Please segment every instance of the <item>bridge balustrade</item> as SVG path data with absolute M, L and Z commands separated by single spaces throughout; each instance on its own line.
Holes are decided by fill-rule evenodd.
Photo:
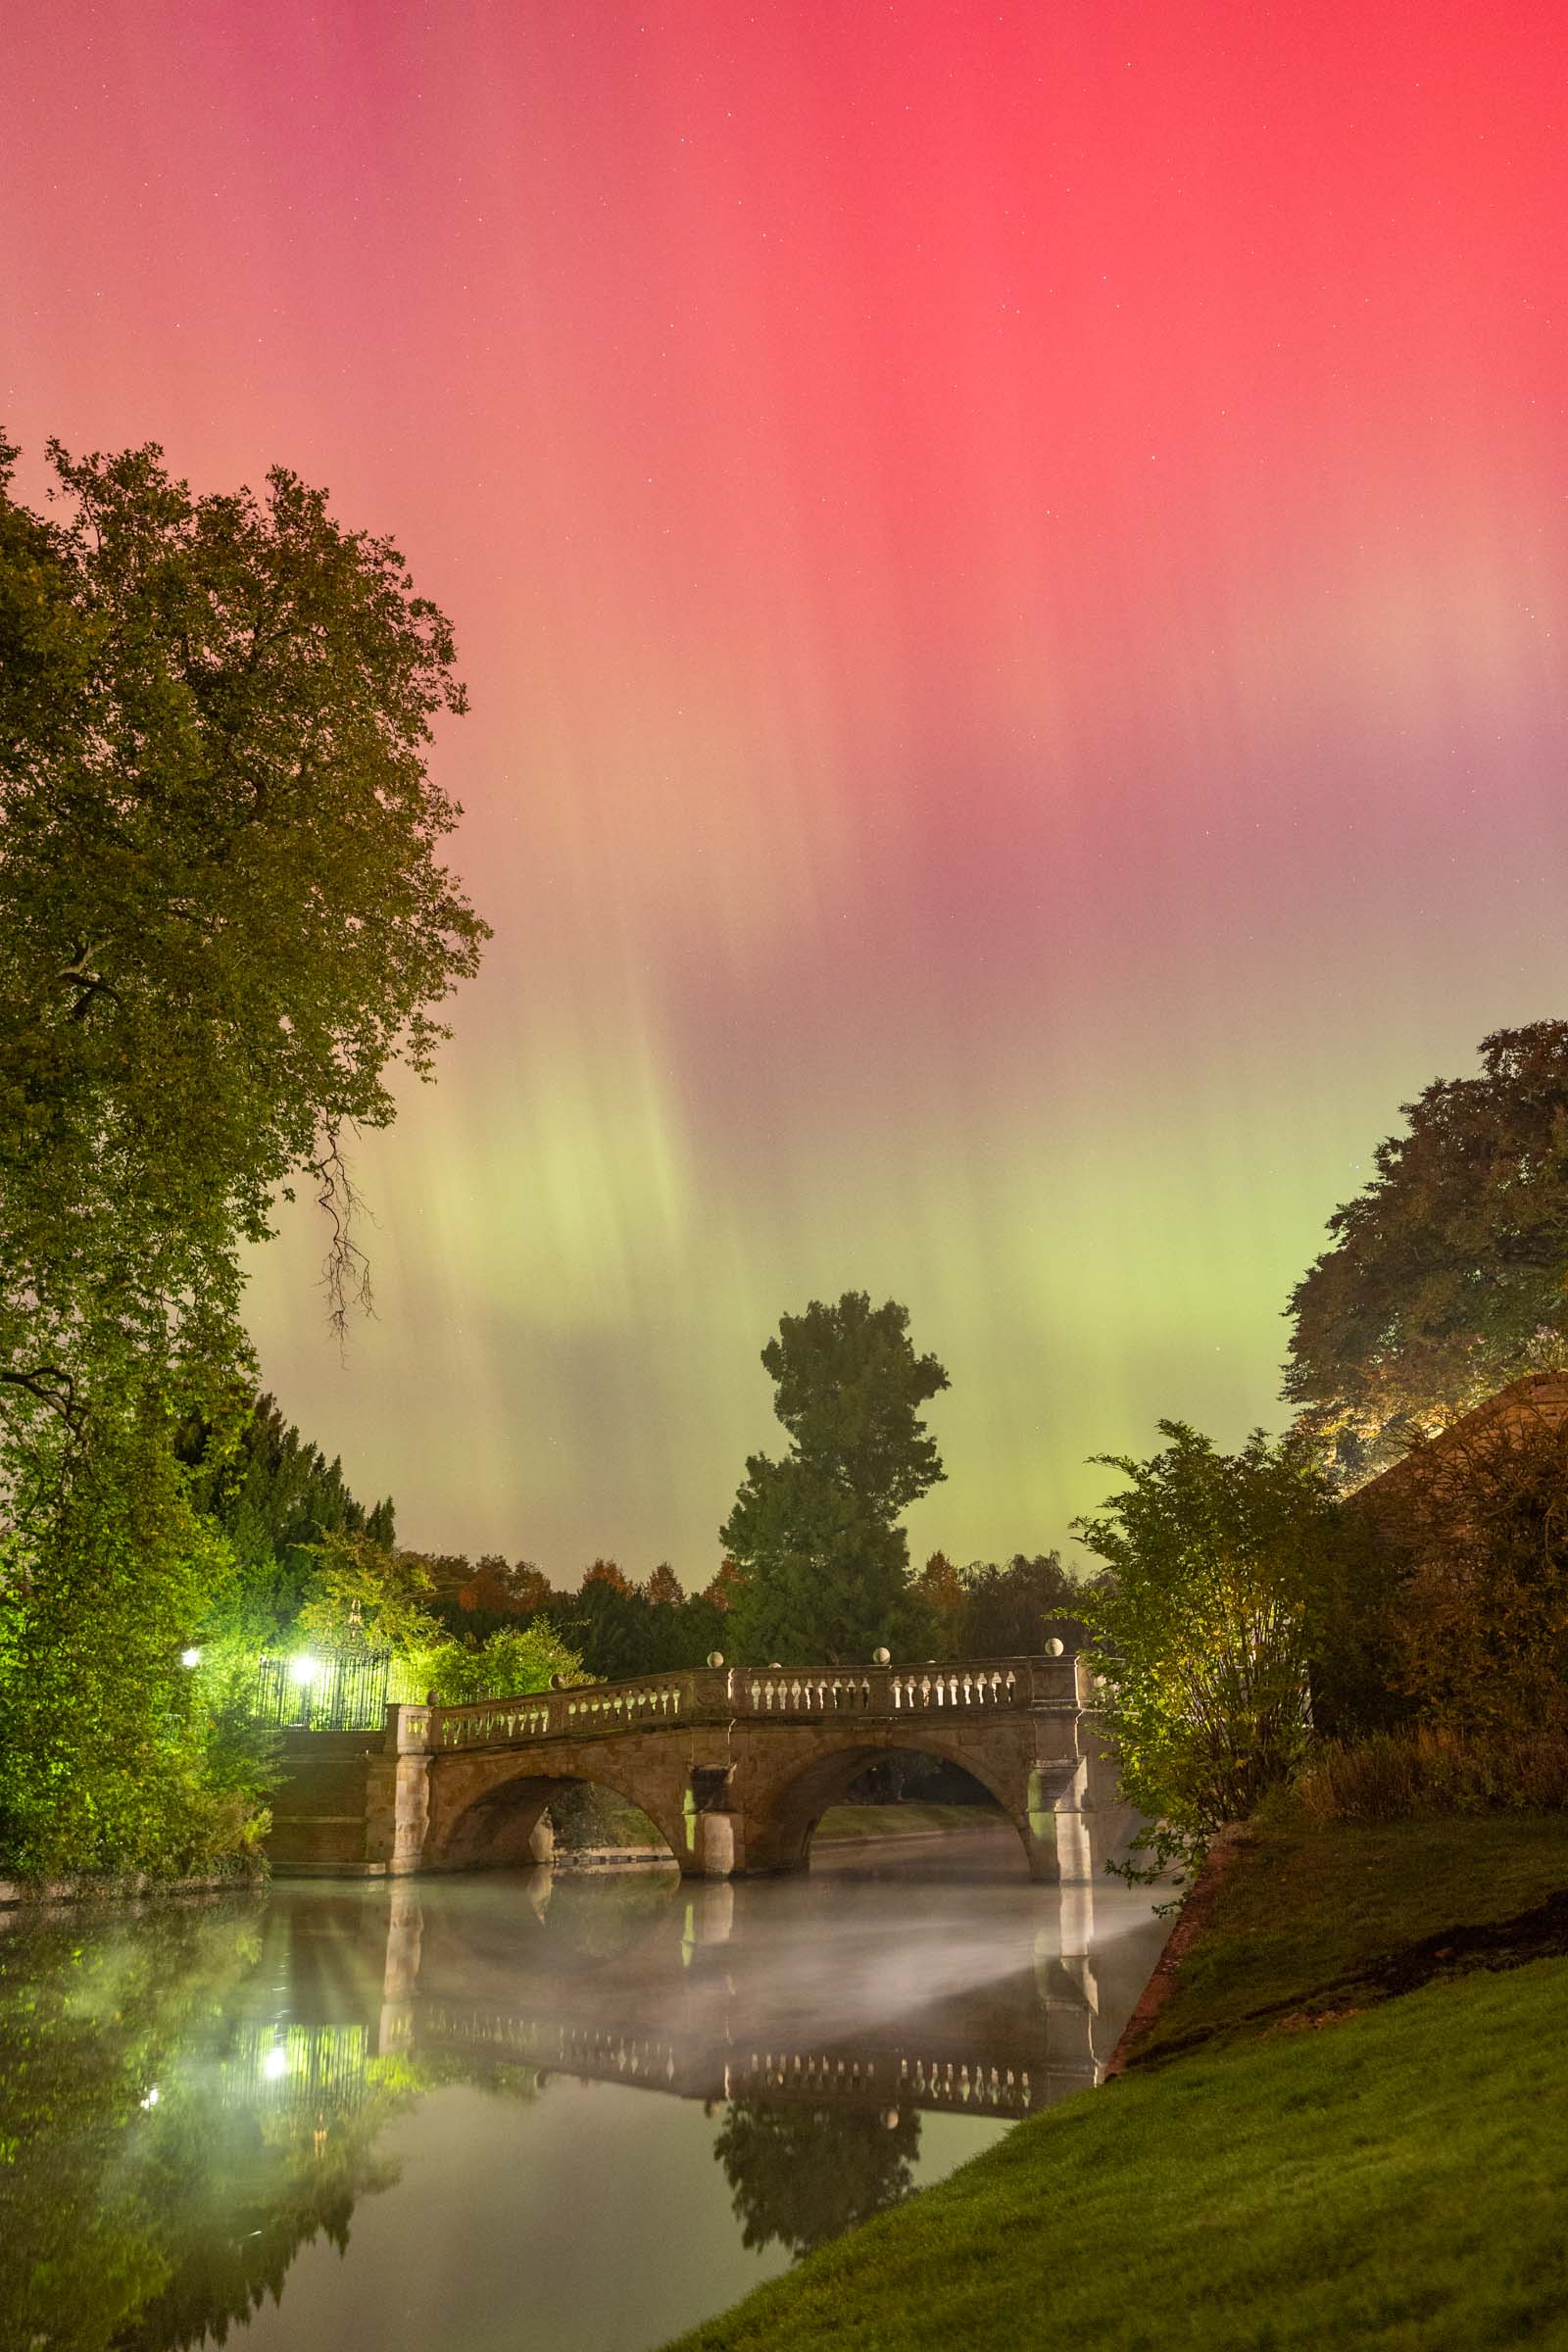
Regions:
M 691 1688 L 696 1677 L 686 1674 L 613 1685 L 587 1685 L 517 1698 L 502 1698 L 432 1708 L 432 1744 L 440 1749 L 504 1742 L 508 1744 L 576 1736 L 603 1736 L 650 1726 L 665 1726 L 693 1717 Z
M 436 1750 L 605 1736 L 680 1724 L 720 1725 L 744 1718 L 801 1721 L 849 1716 L 875 1719 L 1078 1704 L 1076 1661 L 1069 1657 L 1028 1657 L 943 1665 L 871 1667 L 864 1669 L 794 1668 L 706 1668 L 430 1708 L 431 1744 Z
M 411 2012 L 409 2045 L 465 2046 L 499 2052 L 515 2061 L 590 2079 L 625 2082 L 689 2096 L 791 2098 L 816 2104 L 834 2103 L 962 2110 L 1019 2117 L 1097 2077 L 1092 2055 L 1076 2066 L 1045 2063 L 1036 2068 L 991 2061 L 972 2045 L 956 2054 L 892 2046 L 865 2053 L 726 2048 L 723 2034 L 679 2040 L 421 1999 Z
M 1021 1687 L 1016 1671 L 1001 1667 L 971 1667 L 935 1670 L 880 1669 L 877 1684 L 869 1675 L 754 1674 L 744 1682 L 739 1696 L 750 1713 L 789 1715 L 822 1715 L 859 1712 L 881 1716 L 945 1708 L 997 1707 L 1028 1702 L 1034 1694 L 1027 1682 Z

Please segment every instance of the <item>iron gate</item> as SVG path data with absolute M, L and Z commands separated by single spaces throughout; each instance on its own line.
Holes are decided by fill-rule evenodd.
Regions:
M 393 1655 L 389 1650 L 363 1650 L 344 1653 L 287 1657 L 263 1656 L 259 1663 L 252 1712 L 255 1721 L 283 1728 L 314 1728 L 323 1730 L 373 1730 L 384 1724 Z

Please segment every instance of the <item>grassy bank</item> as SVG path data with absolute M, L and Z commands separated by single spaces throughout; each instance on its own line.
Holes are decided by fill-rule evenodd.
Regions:
M 1341 2344 L 1417 2352 L 1568 2342 L 1568 2255 L 1560 2221 L 1568 2188 L 1568 2084 L 1558 2055 L 1568 1977 L 1568 1824 L 1559 1813 L 1260 1835 L 1239 1857 L 1174 1995 L 1129 2075 L 1018 2128 L 995 2150 L 682 2340 L 682 2352 L 795 2352 L 847 2345 L 879 2352 L 1095 2344 L 1097 2352 L 1152 2352 L 1173 2343 L 1236 2352 Z
M 832 1808 L 822 1816 L 813 1840 L 855 1840 L 916 1833 L 931 1833 L 985 1828 L 1005 1820 L 999 1807 L 964 1804 L 910 1802 L 891 1804 L 845 1805 Z

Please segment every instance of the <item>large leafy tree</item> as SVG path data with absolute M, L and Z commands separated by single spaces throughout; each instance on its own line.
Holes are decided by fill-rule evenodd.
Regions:
M 196 1371 L 239 1357 L 240 1247 L 270 1233 L 275 1196 L 303 1179 L 318 1191 L 329 1221 L 328 1292 L 339 1315 L 362 1277 L 344 1139 L 394 1115 L 387 1070 L 399 1060 L 427 1075 L 442 1029 L 431 1008 L 475 965 L 484 929 L 436 854 L 459 813 L 425 766 L 433 716 L 464 708 L 448 622 L 412 589 L 393 545 L 336 523 L 323 495 L 277 468 L 266 492 L 193 496 L 151 448 L 77 461 L 51 449 L 62 508 L 45 518 L 14 500 L 9 446 L 0 467 L 0 1389 L 78 1430 L 96 1393 L 127 1372 Z
M 1153 1857 L 1152 1875 L 1173 1859 L 1195 1860 L 1223 1823 L 1248 1817 L 1266 1788 L 1287 1777 L 1305 1749 L 1309 1730 L 1312 1651 L 1320 1630 L 1320 1596 L 1330 1582 L 1334 1517 L 1326 1477 L 1312 1447 L 1293 1436 L 1274 1444 L 1256 1431 L 1237 1454 L 1226 1454 L 1191 1426 L 1167 1419 L 1157 1425 L 1167 1445 L 1151 1458 L 1096 1456 L 1128 1482 L 1095 1513 L 1074 1522 L 1076 1534 L 1112 1573 L 1079 1592 L 1079 1609 L 1094 1631 L 1104 1722 L 1118 1752 L 1122 1792 L 1155 1825 L 1138 1840 Z
M 458 812 L 425 766 L 433 719 L 463 707 L 447 620 L 413 589 L 394 546 L 335 521 L 323 494 L 275 469 L 266 490 L 195 497 L 151 448 L 78 461 L 52 447 L 56 511 L 36 514 L 13 495 L 15 450 L 0 443 L 0 1505 L 9 1528 L 0 1557 L 0 1694 L 18 1745 L 49 1735 L 27 1693 L 39 1687 L 41 1642 L 76 1640 L 59 1612 L 73 1606 L 113 1662 L 120 1621 L 72 1565 L 94 1555 L 93 1511 L 110 1530 L 136 1520 L 140 1554 L 195 1544 L 170 1444 L 175 1411 L 238 1428 L 255 1389 L 239 1317 L 243 1249 L 270 1232 L 275 1200 L 304 1181 L 326 1212 L 329 1311 L 340 1321 L 365 1280 L 346 1148 L 356 1128 L 392 1119 L 391 1065 L 429 1075 L 445 994 L 475 966 L 485 929 L 438 858 Z M 139 1688 L 150 1740 L 171 1722 L 156 1677 Z M 71 1761 L 53 1742 L 63 1818 Z M 162 1497 L 158 1544 L 148 1524 L 149 1497 Z
M 892 1299 L 874 1309 L 866 1293 L 845 1293 L 834 1305 L 812 1300 L 801 1316 L 785 1316 L 760 1359 L 777 1386 L 776 1411 L 793 1444 L 782 1460 L 754 1454 L 719 1540 L 742 1573 L 728 1630 L 739 1655 L 748 1662 L 863 1661 L 877 1644 L 909 1654 L 925 1619 L 910 1585 L 903 1512 L 945 1474 L 918 1410 L 950 1383 L 936 1357 L 916 1354 L 908 1337 L 908 1310 Z
M 1543 1021 L 1483 1039 L 1480 1077 L 1436 1081 L 1402 1108 L 1407 1128 L 1378 1146 L 1371 1183 L 1328 1221 L 1333 1242 L 1291 1295 L 1289 1311 L 1295 1322 L 1284 1393 L 1301 1408 L 1303 1425 L 1331 1443 L 1343 1474 L 1357 1478 L 1396 1457 L 1409 1438 L 1432 1431 L 1516 1376 L 1568 1363 L 1568 1021 Z

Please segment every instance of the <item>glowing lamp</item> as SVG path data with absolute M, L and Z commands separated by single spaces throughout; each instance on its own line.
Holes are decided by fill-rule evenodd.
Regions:
M 188 1646 L 180 1652 L 180 1664 L 187 1669 L 193 1669 L 200 1663 L 201 1655 L 200 1649 L 195 1646 Z
M 307 1654 L 292 1659 L 290 1665 L 290 1672 L 293 1679 L 302 1684 L 309 1685 L 316 1679 L 319 1671 L 319 1662 L 315 1658 Z
M 287 2072 L 288 2060 L 286 2049 L 281 2046 L 272 2046 L 264 2056 L 261 2070 L 265 2079 L 272 2081 L 278 2080 Z

